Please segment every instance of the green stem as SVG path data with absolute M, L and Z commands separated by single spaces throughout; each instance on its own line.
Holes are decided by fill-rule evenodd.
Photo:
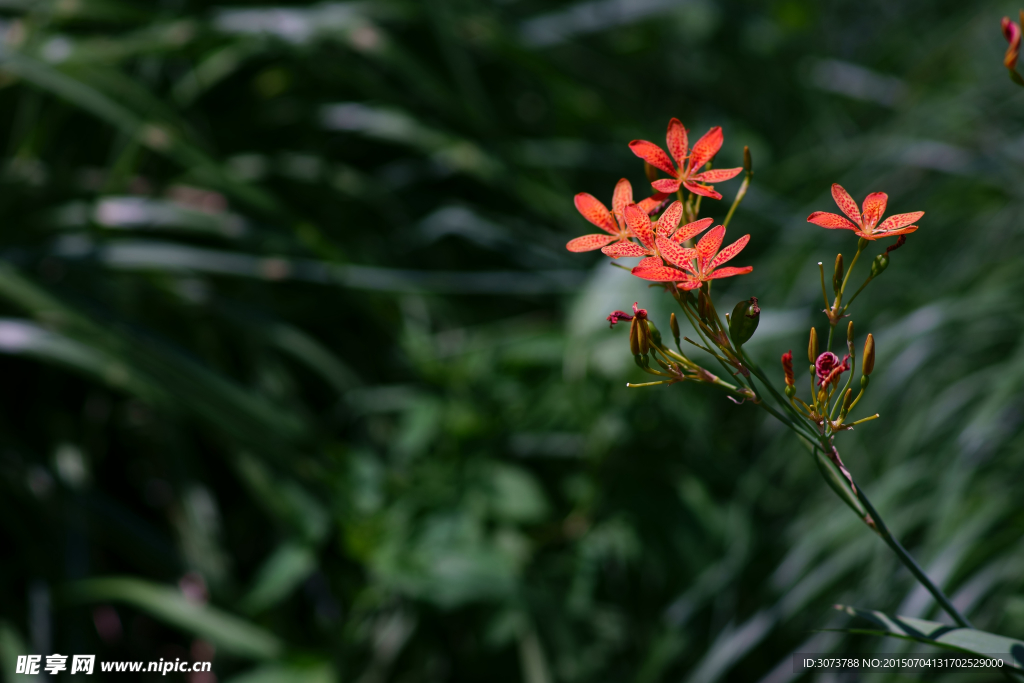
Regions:
M 865 494 L 862 488 L 854 483 L 857 497 L 867 510 L 874 522 L 877 530 L 882 538 L 896 554 L 900 560 L 915 577 L 929 592 L 957 624 L 962 627 L 973 629 L 972 625 L 953 605 L 947 596 L 930 579 L 910 554 L 893 535 Z

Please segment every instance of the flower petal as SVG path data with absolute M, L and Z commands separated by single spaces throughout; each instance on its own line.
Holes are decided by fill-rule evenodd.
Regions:
M 682 226 L 678 230 L 671 238 L 677 242 L 682 242 L 691 239 L 709 227 L 714 222 L 710 216 Z
M 692 183 L 687 181 L 682 184 L 691 192 L 695 194 L 708 197 L 714 199 L 721 199 L 722 195 L 709 186 Z
M 674 178 L 669 179 L 659 179 L 651 183 L 654 189 L 661 193 L 674 193 L 679 189 L 680 181 Z
M 744 236 L 732 244 L 720 251 L 708 265 L 706 270 L 712 270 L 724 264 L 739 254 L 749 241 L 750 234 Z
M 845 217 L 832 213 L 817 211 L 808 216 L 807 221 L 826 228 L 833 229 L 841 229 L 858 230 L 858 226 L 851 222 Z
M 624 178 L 619 180 L 615 187 L 612 202 L 612 211 L 620 217 L 624 216 L 624 210 L 626 206 L 633 203 L 633 193 L 631 185 L 627 179 Z
M 713 127 L 695 143 L 691 151 L 688 168 L 689 172 L 696 171 L 713 158 L 721 148 L 724 138 L 721 127 Z
M 701 238 L 696 247 L 698 263 L 698 267 L 701 272 L 707 272 L 706 266 L 717 253 L 722 243 L 725 232 L 724 226 L 718 225 Z
M 641 270 L 649 268 L 663 267 L 664 264 L 661 258 L 650 256 L 652 257 L 647 257 L 641 260 L 634 269 L 639 269 Z
M 613 217 L 604 204 L 588 193 L 578 193 L 574 199 L 574 203 L 577 209 L 587 221 L 613 235 L 617 235 L 619 231 Z
M 714 271 L 707 276 L 706 279 L 719 279 L 732 276 L 746 274 L 752 272 L 753 268 L 751 265 L 746 267 L 730 267 L 720 268 Z
M 659 235 L 656 239 L 658 249 L 661 256 L 674 265 L 695 274 L 695 270 L 693 265 L 693 261 L 697 254 L 696 249 L 690 248 L 684 248 L 677 243 Z
M 668 151 L 677 162 L 679 168 L 683 168 L 688 151 L 688 142 L 687 131 L 681 122 L 677 118 L 673 118 L 669 121 L 666 139 Z
M 626 241 L 620 241 L 605 247 L 601 249 L 602 253 L 613 258 L 626 257 L 638 257 L 647 255 L 647 251 L 640 246 L 632 242 Z
M 847 216 L 856 224 L 860 224 L 861 220 L 861 214 L 857 204 L 845 189 L 838 184 L 832 184 L 832 195 L 834 200 L 842 211 Z
M 693 290 L 699 288 L 702 283 L 701 279 L 686 275 L 684 279 L 677 284 L 677 288 L 685 290 Z
M 727 169 L 713 169 L 691 176 L 688 180 L 709 183 L 722 182 L 734 178 L 743 171 L 742 167 Z
M 669 195 L 662 192 L 656 192 L 655 194 L 638 202 L 637 206 L 646 213 L 650 215 L 658 210 L 662 206 Z
M 664 171 L 672 176 L 676 176 L 677 172 L 667 154 L 658 146 L 648 141 L 642 140 L 634 140 L 628 144 L 634 154 L 643 159 L 652 165 Z
M 660 235 L 669 236 L 675 232 L 678 227 L 683 211 L 683 207 L 682 202 L 675 201 L 663 212 L 657 222 L 657 233 Z
M 889 233 L 893 230 L 901 228 L 917 221 L 924 215 L 924 212 L 912 212 L 910 213 L 891 215 L 877 227 L 876 232 L 883 231 Z
M 649 268 L 635 268 L 631 271 L 633 275 L 646 280 L 666 282 L 682 281 L 689 276 L 677 269 L 666 266 L 658 266 Z
M 875 226 L 884 214 L 888 199 L 887 194 L 880 192 L 876 192 L 868 195 L 863 202 L 863 221 L 865 229 L 869 230 Z
M 572 252 L 586 252 L 595 250 L 603 247 L 617 238 L 615 236 L 602 234 L 591 234 L 575 238 L 567 243 L 566 248 Z
M 916 225 L 890 230 L 882 231 L 877 229 L 867 236 L 867 239 L 872 240 L 880 239 L 886 237 L 908 234 L 916 231 L 920 227 Z
M 654 249 L 654 230 L 649 216 L 635 205 L 628 205 L 625 209 L 625 215 L 626 221 L 634 236 L 638 238 L 643 245 L 648 249 Z

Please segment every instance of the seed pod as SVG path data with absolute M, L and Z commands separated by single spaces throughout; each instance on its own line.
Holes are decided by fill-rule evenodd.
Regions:
M 759 323 L 760 310 L 756 296 L 750 299 L 738 302 L 732 312 L 729 322 L 729 328 L 730 336 L 735 344 L 740 345 L 744 344 L 752 337 Z
M 784 390 L 787 397 L 792 399 L 796 393 L 796 387 L 792 385 L 787 385 Z
M 810 337 L 808 349 L 808 356 L 810 363 L 815 364 L 819 355 L 818 350 L 818 339 L 816 329 L 812 327 L 810 333 Z
M 875 358 L 875 348 L 873 336 L 870 332 L 867 336 L 864 347 L 863 367 L 862 372 L 865 377 L 869 376 L 873 370 Z
M 631 322 L 630 331 L 630 348 L 631 352 L 634 356 L 638 356 L 640 353 L 639 334 L 639 321 L 635 316 Z
M 889 266 L 889 258 L 888 254 L 879 254 L 872 262 L 870 276 L 872 278 L 876 277 L 882 273 Z
M 835 293 L 838 294 L 842 286 L 844 271 L 843 255 L 839 253 L 836 258 L 833 279 L 833 288 Z
M 674 312 L 670 316 L 670 328 L 677 346 L 680 344 L 680 338 L 681 338 L 679 326 L 678 321 Z

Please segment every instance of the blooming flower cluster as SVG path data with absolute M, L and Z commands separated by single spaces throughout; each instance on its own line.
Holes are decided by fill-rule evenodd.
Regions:
M 634 140 L 628 146 L 644 162 L 653 193 L 635 203 L 630 181 L 622 178 L 613 190 L 611 210 L 589 193 L 579 193 L 574 204 L 584 218 L 604 232 L 576 237 L 566 245 L 571 252 L 598 251 L 613 259 L 639 258 L 629 273 L 642 279 L 667 285 L 700 340 L 683 337 L 674 312 L 668 321 L 676 347 L 672 349 L 637 302 L 631 312 L 616 310 L 607 317 L 609 324 L 630 321 L 630 349 L 639 368 L 662 379 L 635 386 L 694 381 L 715 385 L 739 403 L 750 399 L 818 446 L 846 474 L 832 442 L 834 435 L 874 416 L 847 424 L 848 415 L 864 394 L 874 363 L 874 342 L 870 334 L 865 344 L 859 394 L 854 398 L 851 385 L 856 367 L 852 321 L 847 328 L 847 352 L 842 359 L 831 348 L 835 329 L 861 291 L 888 267 L 892 251 L 903 246 L 925 212 L 917 211 L 885 216 L 889 197 L 883 192 L 870 192 L 860 205 L 839 183 L 832 186 L 831 195 L 842 214 L 816 210 L 807 217 L 808 222 L 828 229 L 850 230 L 859 238 L 856 252 L 847 270 L 841 253 L 837 257 L 832 281 L 834 300 L 829 300 L 822 263 L 818 265 L 830 332 L 824 349 L 819 349 L 817 331 L 812 328 L 808 352 L 811 394 L 808 402 L 798 399 L 791 351 L 783 355 L 784 391 L 780 394 L 743 348 L 757 329 L 761 309 L 757 298 L 741 301 L 722 320 L 710 295 L 713 280 L 751 273 L 754 267 L 730 265 L 750 241 L 748 234 L 723 247 L 727 227 L 753 176 L 749 150 L 744 150 L 744 167 L 721 169 L 710 168 L 724 141 L 721 127 L 713 127 L 690 147 L 688 130 L 674 117 L 667 126 L 666 150 L 647 140 Z M 723 198 L 714 186 L 746 172 L 726 219 L 713 227 L 713 218 L 699 216 L 702 200 Z M 873 259 L 865 282 L 847 299 L 849 279 L 863 251 L 879 239 L 898 238 Z M 716 360 L 735 383 L 720 378 L 682 351 L 684 341 Z M 1004 26 L 1019 43 L 1019 26 L 1015 33 Z

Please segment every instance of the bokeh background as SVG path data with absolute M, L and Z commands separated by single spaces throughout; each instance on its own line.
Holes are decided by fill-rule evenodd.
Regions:
M 826 631 L 850 626 L 833 603 L 943 620 L 934 603 L 825 485 L 803 447 L 759 411 L 693 385 L 625 389 L 647 377 L 633 366 L 623 326 L 610 331 L 603 316 L 639 301 L 665 330 L 670 299 L 595 255 L 569 255 L 564 242 L 592 230 L 573 209 L 572 195 L 587 190 L 607 202 L 618 177 L 644 187 L 643 167 L 625 145 L 636 137 L 660 142 L 672 115 L 697 134 L 721 124 L 726 141 L 716 165 L 739 165 L 744 144 L 753 151 L 756 179 L 729 232 L 753 236 L 741 260 L 755 272 L 715 286 L 722 306 L 757 295 L 765 313 L 750 349 L 781 382 L 778 355 L 791 348 L 800 360 L 810 324 L 824 328 L 816 263 L 855 250 L 855 238 L 805 223 L 810 210 L 834 210 L 827 190 L 838 181 L 856 195 L 886 190 L 892 212 L 926 210 L 921 226 L 853 310 L 858 334 L 875 333 L 879 360 L 864 410 L 883 417 L 841 437 L 843 457 L 911 551 L 981 629 L 1024 637 L 1024 343 L 1024 264 L 1020 226 L 1024 202 L 1024 93 L 1005 77 L 999 19 L 1019 9 L 1009 2 L 936 0 L 445 0 L 297 3 L 82 0 L 3 0 L 0 25 L 0 405 L 0 666 L 11 681 L 17 653 L 95 653 L 100 660 L 210 659 L 217 681 L 690 682 L 794 680 L 791 652 L 905 652 L 911 645 Z M 857 681 L 985 679 L 934 671 L 914 677 L 870 673 Z M 732 180 L 706 209 L 721 218 L 739 182 Z

